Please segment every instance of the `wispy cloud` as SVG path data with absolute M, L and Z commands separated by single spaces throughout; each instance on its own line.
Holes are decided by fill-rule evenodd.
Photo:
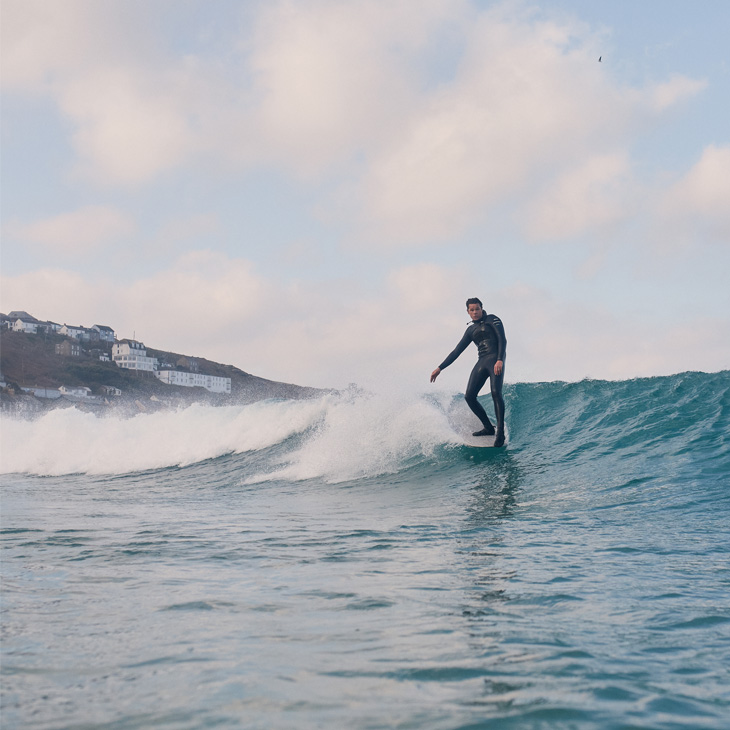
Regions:
M 655 218 L 656 224 L 654 235 L 660 242 L 660 247 L 668 251 L 705 244 L 730 246 L 730 147 L 710 145 L 705 149 L 696 164 L 678 181 L 658 195 Z
M 567 239 L 601 230 L 603 239 L 608 239 L 616 224 L 635 214 L 637 186 L 632 177 L 629 160 L 627 154 L 608 154 L 588 157 L 571 169 L 567 169 L 549 184 L 531 203 L 525 227 L 526 233 L 532 241 Z
M 111 206 L 94 205 L 30 223 L 8 222 L 5 232 L 9 238 L 14 238 L 22 242 L 41 246 L 49 252 L 67 256 L 78 256 L 117 242 L 135 232 L 136 226 L 131 216 Z

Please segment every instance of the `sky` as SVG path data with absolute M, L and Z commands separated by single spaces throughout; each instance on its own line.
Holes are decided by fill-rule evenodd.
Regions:
M 221 361 L 263 377 L 306 385 L 463 389 L 476 354 L 468 351 L 430 387 L 428 376 L 459 341 L 468 323 L 465 298 L 476 296 L 504 322 L 508 341 L 506 382 L 617 379 L 730 368 L 730 69 L 730 3 L 720 0 L 494 2 L 471 0 L 62 0 L 1 0 L 1 248 L 0 311 L 25 310 L 38 318 L 73 325 L 103 324 L 150 347 Z

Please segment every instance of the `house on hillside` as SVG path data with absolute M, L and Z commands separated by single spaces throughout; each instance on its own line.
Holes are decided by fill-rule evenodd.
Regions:
M 211 392 L 231 394 L 231 378 L 206 375 L 198 373 L 177 371 L 173 370 L 163 370 L 155 372 L 155 375 L 160 381 L 169 385 L 176 385 L 184 387 L 202 387 Z
M 24 311 L 20 311 L 18 312 L 12 312 L 8 315 L 12 322 L 12 329 L 17 332 L 22 332 L 28 334 L 37 334 L 39 322 L 36 318 Z
M 81 348 L 79 344 L 70 340 L 66 340 L 55 345 L 55 353 L 58 355 L 68 357 L 79 357 L 81 354 Z
M 60 398 L 61 396 L 59 389 L 51 388 L 43 386 L 27 386 L 22 388 L 24 392 L 32 394 L 39 398 L 43 398 L 52 400 Z
M 49 334 L 58 334 L 62 326 L 60 324 L 50 321 L 44 322 L 39 322 L 38 327 L 38 332 L 43 331 Z
M 115 333 L 113 329 L 107 326 L 95 324 L 90 329 L 98 333 L 98 339 L 103 342 L 114 343 L 115 339 Z
M 196 359 L 183 356 L 177 360 L 177 366 L 183 368 L 188 369 L 190 372 L 195 373 L 199 372 L 199 363 Z
M 112 358 L 118 367 L 135 370 L 152 372 L 157 370 L 158 364 L 157 358 L 147 356 L 144 344 L 134 340 L 124 339 L 113 345 L 112 350 Z
M 67 386 L 61 385 L 58 390 L 62 395 L 80 398 L 88 398 L 91 394 L 91 388 L 84 386 Z
M 58 330 L 58 334 L 79 340 L 89 340 L 88 330 L 82 326 L 70 326 L 65 324 Z
M 122 392 L 119 388 L 109 385 L 104 385 L 100 387 L 100 390 L 103 394 L 108 395 L 117 396 L 121 396 Z
M 87 351 L 89 356 L 93 359 L 99 360 L 105 362 L 109 362 L 111 358 L 107 352 L 98 348 L 92 348 Z
M 43 333 L 48 333 L 53 334 L 57 333 L 62 326 L 52 321 L 41 321 L 31 315 L 23 310 L 16 310 L 7 315 L 0 314 L 0 327 L 10 329 L 16 331 L 30 334 Z

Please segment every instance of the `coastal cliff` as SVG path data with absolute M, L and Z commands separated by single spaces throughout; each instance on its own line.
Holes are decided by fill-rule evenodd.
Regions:
M 110 355 L 112 344 L 103 342 L 83 343 L 75 355 L 57 354 L 57 345 L 69 342 L 70 338 L 48 332 L 33 334 L 4 330 L 0 334 L 0 370 L 5 387 L 0 395 L 5 410 L 36 410 L 73 404 L 78 406 L 92 408 L 125 404 L 139 410 L 148 410 L 166 406 L 176 406 L 199 402 L 214 404 L 244 403 L 273 398 L 297 399 L 314 397 L 325 392 L 318 389 L 270 380 L 250 374 L 234 366 L 219 363 L 203 358 L 147 348 L 147 352 L 161 362 L 174 363 L 177 368 L 193 367 L 201 374 L 231 379 L 231 394 L 212 393 L 200 387 L 184 387 L 163 383 L 152 374 L 118 367 L 116 363 L 102 358 Z M 37 397 L 23 389 L 56 391 L 60 388 L 87 388 L 91 398 L 59 398 Z

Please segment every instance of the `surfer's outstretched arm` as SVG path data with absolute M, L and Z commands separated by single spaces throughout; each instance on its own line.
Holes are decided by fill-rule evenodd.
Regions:
M 430 382 L 433 383 L 444 368 L 453 363 L 472 341 L 471 336 L 471 330 L 467 329 L 464 335 L 456 347 L 438 367 L 431 373 Z
M 439 372 L 447 367 L 455 361 L 464 351 L 472 341 L 472 329 L 468 327 L 465 333 L 455 348 L 444 360 L 438 367 Z

